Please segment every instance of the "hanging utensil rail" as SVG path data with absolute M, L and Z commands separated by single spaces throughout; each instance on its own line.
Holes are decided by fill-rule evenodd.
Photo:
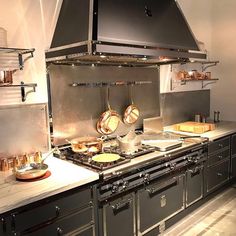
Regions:
M 74 82 L 71 84 L 69 84 L 70 86 L 75 87 L 84 87 L 91 88 L 100 87 L 104 87 L 121 86 L 138 85 L 152 84 L 152 81 L 118 81 L 114 82 L 98 82 L 86 83 Z

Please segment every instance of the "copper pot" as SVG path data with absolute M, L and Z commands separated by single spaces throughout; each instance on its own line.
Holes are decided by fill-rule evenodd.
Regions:
M 99 138 L 95 137 L 81 137 L 73 139 L 70 141 L 67 140 L 71 145 L 72 150 L 77 153 L 91 154 L 95 154 L 100 152 L 102 151 L 103 143 L 104 138 L 103 137 Z
M 119 147 L 123 153 L 129 154 L 133 153 L 139 149 L 140 149 L 142 144 L 141 143 L 141 139 L 140 137 L 136 135 L 134 130 L 130 130 L 127 135 L 121 138 L 122 137 L 117 136 L 117 140 L 118 140 Z

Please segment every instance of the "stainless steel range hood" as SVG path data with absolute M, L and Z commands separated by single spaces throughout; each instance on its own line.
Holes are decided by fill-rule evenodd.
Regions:
M 178 4 L 175 0 L 120 0 L 113 1 L 109 0 L 63 0 L 59 16 L 53 37 L 50 49 L 46 51 L 46 61 L 55 63 L 66 64 L 87 64 L 96 63 L 126 65 L 142 65 L 165 64 L 176 62 L 187 62 L 189 58 L 202 59 L 206 59 L 206 54 L 200 51 L 198 44 Z

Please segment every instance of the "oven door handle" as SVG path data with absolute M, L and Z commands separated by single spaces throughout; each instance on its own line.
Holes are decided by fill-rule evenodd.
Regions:
M 148 195 L 152 195 L 165 188 L 167 188 L 167 189 L 177 184 L 178 183 L 178 179 L 180 178 L 177 177 L 175 177 L 171 179 L 162 184 L 161 184 L 156 187 L 147 188 L 146 191 L 150 194 Z
M 195 168 L 188 170 L 192 175 L 195 175 L 200 173 L 203 168 L 203 165 L 199 166 L 196 166 Z
M 125 208 L 129 208 L 130 205 L 132 201 L 132 199 L 128 199 L 127 201 L 122 201 L 115 204 L 111 206 L 113 210 L 113 211 L 117 211 L 122 209 Z

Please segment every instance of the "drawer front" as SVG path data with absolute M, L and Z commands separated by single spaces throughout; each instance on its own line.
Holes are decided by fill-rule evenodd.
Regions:
M 91 200 L 91 192 L 90 188 L 89 188 L 73 194 L 65 197 L 63 197 L 55 201 L 33 208 L 33 209 L 18 213 L 12 215 L 12 222 L 13 228 L 16 232 L 20 232 L 51 219 L 57 218 L 68 213 L 73 210 L 80 209 L 81 207 L 88 206 L 88 205 Z
M 160 187 L 162 185 L 155 185 L 149 186 L 145 189 L 138 192 L 138 203 L 137 201 L 138 209 L 138 224 L 139 222 L 138 228 L 139 232 L 144 234 L 158 225 L 162 221 L 167 219 L 184 209 L 184 177 L 183 176 L 167 180 L 166 181 L 166 186 Z
M 86 209 L 63 218 L 59 220 L 40 229 L 30 233 L 24 233 L 21 235 L 34 236 L 40 236 L 45 235 L 56 236 L 68 234 L 75 235 L 89 235 L 88 232 L 83 232 L 79 231 L 79 229 L 86 226 L 86 225 L 93 224 L 93 207 Z M 79 233 L 71 234 L 73 233 L 71 232 L 81 232 Z M 90 236 L 94 235 L 90 234 Z
M 203 166 L 197 166 L 193 168 L 188 170 L 187 169 L 186 178 L 186 206 L 188 206 L 199 200 L 203 197 Z
M 220 186 L 224 183 L 229 179 L 229 175 L 230 161 L 228 160 L 219 164 L 208 168 L 207 171 L 207 192 L 208 192 Z
M 225 137 L 227 138 L 223 138 L 213 142 L 208 145 L 208 151 L 209 155 L 218 151 L 225 148 L 230 146 L 230 137 Z
M 211 166 L 218 163 L 230 158 L 230 149 L 226 149 L 228 150 L 225 150 L 221 152 L 219 152 L 216 154 L 208 156 L 208 166 Z

